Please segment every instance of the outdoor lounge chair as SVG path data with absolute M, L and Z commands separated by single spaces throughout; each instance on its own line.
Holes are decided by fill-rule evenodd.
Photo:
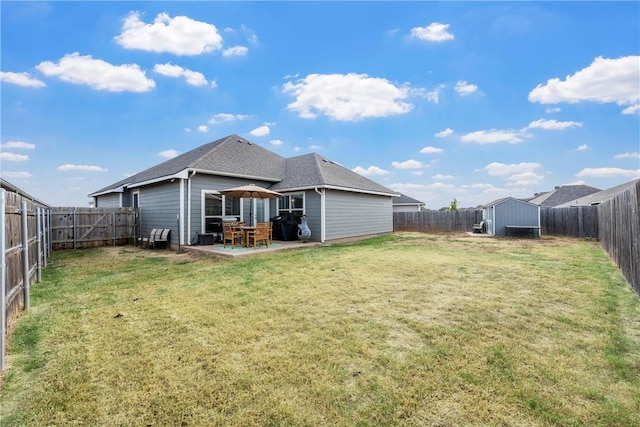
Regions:
M 485 232 L 485 228 L 484 221 L 482 221 L 478 224 L 473 224 L 472 229 L 474 234 L 475 233 L 483 233 Z

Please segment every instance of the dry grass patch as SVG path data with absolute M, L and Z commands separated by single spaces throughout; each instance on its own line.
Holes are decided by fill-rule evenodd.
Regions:
M 640 302 L 596 242 L 549 238 L 532 240 L 488 239 L 403 233 L 357 243 L 274 253 L 249 259 L 231 260 L 162 251 L 115 248 L 55 253 L 42 283 L 33 287 L 32 309 L 21 317 L 11 339 L 10 365 L 2 392 L 2 425 L 489 425 L 640 425 Z

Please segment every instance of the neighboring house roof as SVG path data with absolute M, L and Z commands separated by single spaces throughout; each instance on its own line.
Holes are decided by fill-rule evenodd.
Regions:
M 632 188 L 640 183 L 640 179 L 636 179 L 595 193 L 573 200 L 557 206 L 555 207 L 569 207 L 591 205 L 596 205 L 601 203 L 614 197 L 620 193 Z
M 588 195 L 596 193 L 601 191 L 601 189 L 596 188 L 585 185 L 565 185 L 557 187 L 551 191 L 539 194 L 535 197 L 529 200 L 530 203 L 543 207 L 553 207 Z
M 513 200 L 533 206 L 538 207 L 538 206 L 531 203 L 531 202 L 520 199 L 519 199 L 512 197 L 504 197 L 495 200 L 489 203 L 482 206 L 480 207 L 483 208 L 487 208 L 489 207 L 498 205 L 508 200 Z
M 7 191 L 18 194 L 24 198 L 28 199 L 32 202 L 41 207 L 50 208 L 51 206 L 32 196 L 22 190 L 18 187 L 10 183 L 4 179 L 0 177 L 0 188 L 4 189 Z
M 420 206 L 424 206 L 426 204 L 425 203 L 401 193 L 399 193 L 399 197 L 394 198 L 393 200 L 393 204 L 394 206 L 399 205 L 415 206 L 414 205 Z
M 313 153 L 286 159 L 235 134 L 209 143 L 92 193 L 91 196 L 123 191 L 124 187 L 133 187 L 169 179 L 173 177 L 186 178 L 189 171 L 193 170 L 199 173 L 227 176 L 233 176 L 275 183 L 268 188 L 275 191 L 289 191 L 318 187 L 322 187 L 389 195 L 397 195 L 392 191 L 338 164 Z

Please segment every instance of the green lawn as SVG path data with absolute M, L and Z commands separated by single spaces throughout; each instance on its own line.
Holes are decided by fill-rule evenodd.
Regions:
M 640 301 L 597 242 L 558 238 L 526 239 L 490 239 L 467 236 L 403 233 L 354 243 L 282 251 L 236 260 L 162 250 L 153 251 L 129 247 L 54 252 L 40 284 L 32 286 L 31 309 L 21 315 L 9 340 L 9 355 L 0 404 L 0 426 L 80 425 L 201 426 L 229 425 L 362 426 L 400 425 L 619 426 L 640 425 Z

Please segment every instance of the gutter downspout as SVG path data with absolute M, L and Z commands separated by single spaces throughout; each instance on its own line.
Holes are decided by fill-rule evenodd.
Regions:
M 191 178 L 197 174 L 195 170 L 190 173 L 188 178 L 187 211 L 187 235 L 189 238 L 187 242 L 187 246 L 191 244 L 191 232 L 192 220 L 191 216 L 192 212 L 192 183 Z
M 178 239 L 179 245 L 184 245 L 184 241 L 183 237 L 184 231 L 184 206 L 185 196 L 184 192 L 185 192 L 184 178 L 179 178 L 179 187 L 180 185 L 179 194 L 180 205 L 179 208 L 179 234 Z
M 317 187 L 313 189 L 316 193 L 320 195 L 321 199 L 321 218 L 320 220 L 321 224 L 321 228 L 320 239 L 321 243 L 324 243 L 326 239 L 326 205 L 325 190 L 324 188 L 320 190 Z

